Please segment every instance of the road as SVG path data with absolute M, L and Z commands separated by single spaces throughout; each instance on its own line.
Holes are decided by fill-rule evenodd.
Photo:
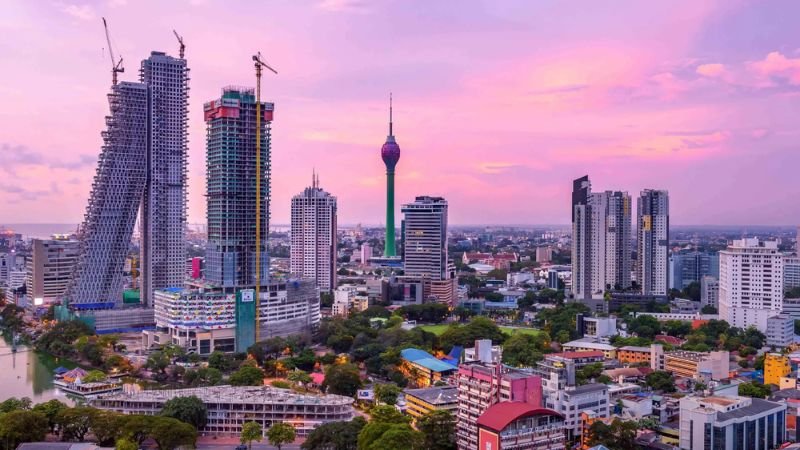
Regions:
M 215 444 L 199 443 L 196 447 L 197 450 L 234 450 L 236 447 L 236 445 L 230 444 Z M 277 447 L 272 446 L 268 444 L 260 443 L 253 443 L 252 450 L 277 450 Z M 300 444 L 285 444 L 281 446 L 281 450 L 300 450 Z

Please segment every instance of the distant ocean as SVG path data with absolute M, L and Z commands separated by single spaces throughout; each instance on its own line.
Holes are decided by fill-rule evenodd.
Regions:
M 66 224 L 62 223 L 48 224 L 4 224 L 0 223 L 0 231 L 5 230 L 12 230 L 13 232 L 22 234 L 24 239 L 35 238 L 49 238 L 54 234 L 69 234 L 74 232 L 78 229 L 78 224 Z

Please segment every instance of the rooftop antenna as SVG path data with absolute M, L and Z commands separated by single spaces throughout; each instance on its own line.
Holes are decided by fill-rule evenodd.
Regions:
M 117 85 L 117 74 L 125 71 L 122 66 L 123 59 L 120 55 L 118 62 L 115 58 L 113 51 L 109 33 L 106 19 L 103 17 L 102 19 L 103 23 L 108 46 L 109 53 L 111 58 L 112 72 L 112 85 Z
M 184 59 L 185 44 L 184 43 L 182 36 L 180 36 L 173 28 L 173 32 L 179 43 L 179 55 L 180 59 Z
M 392 112 L 392 94 L 390 91 L 390 100 L 389 119 L 389 135 L 393 137 L 393 131 Z

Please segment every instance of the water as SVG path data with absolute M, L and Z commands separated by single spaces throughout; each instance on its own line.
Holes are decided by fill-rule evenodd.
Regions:
M 53 384 L 53 370 L 60 366 L 72 368 L 76 365 L 68 361 L 60 360 L 51 356 L 35 352 L 19 345 L 17 353 L 12 352 L 10 342 L 0 338 L 0 401 L 13 397 L 30 397 L 34 404 L 56 399 L 68 404 L 74 403 L 65 393 L 55 388 Z

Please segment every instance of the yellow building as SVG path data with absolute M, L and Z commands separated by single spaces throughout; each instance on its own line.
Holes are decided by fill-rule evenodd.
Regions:
M 764 384 L 771 384 L 780 385 L 781 377 L 787 376 L 791 371 L 788 355 L 786 356 L 776 353 L 769 353 L 765 355 L 764 366 Z
M 404 391 L 406 403 L 406 411 L 415 421 L 429 412 L 436 410 L 445 410 L 450 411 L 455 417 L 458 404 L 458 389 L 454 386 L 444 386 L 419 389 L 407 389 Z

